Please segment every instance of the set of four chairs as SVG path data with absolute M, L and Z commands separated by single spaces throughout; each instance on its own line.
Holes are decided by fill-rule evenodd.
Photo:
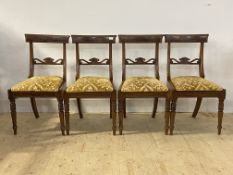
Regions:
M 35 98 L 56 98 L 58 102 L 60 125 L 62 135 L 69 134 L 70 129 L 69 112 L 69 101 L 71 97 L 76 99 L 80 118 L 83 118 L 80 98 L 110 98 L 110 118 L 112 118 L 112 126 L 113 134 L 116 135 L 116 101 L 118 96 L 119 124 L 119 131 L 122 135 L 123 127 L 123 119 L 126 118 L 126 98 L 154 98 L 154 106 L 152 116 L 154 119 L 157 110 L 158 98 L 165 98 L 166 103 L 165 108 L 165 134 L 173 134 L 176 110 L 176 103 L 178 98 L 197 98 L 196 105 L 192 117 L 195 118 L 199 110 L 203 97 L 219 98 L 218 113 L 218 134 L 221 134 L 224 103 L 226 94 L 226 90 L 214 83 L 205 79 L 203 60 L 204 58 L 204 45 L 208 40 L 208 34 L 166 35 L 117 35 L 122 46 L 122 82 L 118 91 L 114 86 L 112 65 L 112 47 L 116 40 L 116 35 L 71 35 L 72 41 L 75 45 L 76 55 L 76 71 L 75 82 L 67 87 L 66 82 L 66 60 L 67 56 L 66 51 L 66 44 L 69 43 L 69 35 L 53 35 L 31 34 L 25 34 L 26 42 L 29 42 L 30 60 L 30 69 L 28 79 L 13 86 L 8 91 L 8 95 L 10 103 L 11 114 L 14 134 L 17 134 L 16 106 L 15 99 L 24 97 L 30 98 L 33 111 L 36 118 L 39 118 L 36 102 Z M 43 59 L 35 58 L 33 43 L 57 43 L 63 45 L 63 55 L 61 59 L 56 59 L 49 57 Z M 175 58 L 171 57 L 171 46 L 175 43 L 200 43 L 199 57 L 192 59 L 187 57 Z M 106 44 L 108 47 L 108 58 L 104 59 L 93 57 L 89 59 L 85 59 L 80 56 L 80 44 Z M 155 53 L 154 58 L 147 59 L 143 57 L 128 58 L 126 54 L 128 44 L 154 44 L 153 52 Z M 167 86 L 160 81 L 159 68 L 159 46 L 164 37 L 167 44 Z M 63 65 L 63 77 L 57 76 L 34 76 L 34 65 Z M 187 76 L 171 77 L 171 65 L 199 65 L 199 76 Z M 149 65 L 154 66 L 154 76 L 149 76 L 126 77 L 126 71 L 127 67 L 132 65 Z M 104 66 L 109 66 L 109 77 L 93 76 L 80 76 L 80 67 L 85 65 Z

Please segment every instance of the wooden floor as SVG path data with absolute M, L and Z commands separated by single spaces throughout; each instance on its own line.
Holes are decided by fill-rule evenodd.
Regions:
M 155 119 L 151 119 L 150 114 L 129 114 L 127 119 L 123 121 L 125 125 L 123 136 L 113 136 L 111 130 L 111 121 L 108 115 L 104 114 L 86 114 L 83 119 L 77 118 L 77 114 L 71 114 L 71 136 L 61 136 L 58 121 L 58 115 L 54 113 L 42 113 L 40 119 L 35 119 L 32 113 L 20 113 L 18 116 L 18 135 L 14 137 L 11 127 L 11 119 L 9 114 L 0 114 L 0 175 L 70 175 L 195 175 L 233 175 L 233 114 L 225 114 L 223 125 L 223 132 L 221 136 L 217 136 L 217 119 L 215 114 L 200 113 L 196 119 L 192 119 L 190 113 L 181 113 L 177 114 L 175 133 L 173 136 L 165 136 L 163 132 L 163 113 L 159 113 Z

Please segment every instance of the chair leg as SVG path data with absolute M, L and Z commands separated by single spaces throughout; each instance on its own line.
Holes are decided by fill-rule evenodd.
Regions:
M 123 113 L 125 119 L 126 117 L 126 99 L 124 99 L 123 102 Z
M 80 118 L 83 118 L 83 115 L 81 107 L 81 102 L 80 98 L 77 98 L 77 105 L 79 113 Z
M 17 121 L 16 106 L 15 99 L 13 98 L 11 99 L 10 100 L 10 105 L 11 115 L 13 127 L 14 135 L 17 135 Z
M 37 108 L 36 102 L 35 98 L 31 97 L 33 98 L 30 98 L 32 109 L 35 116 L 35 118 L 39 118 L 39 114 Z
M 64 112 L 63 103 L 63 99 L 62 98 L 58 98 L 58 106 L 59 112 L 60 124 L 60 128 L 63 136 L 64 134 L 65 136 L 65 132 L 64 117 Z
M 170 111 L 170 100 L 168 99 L 166 99 L 165 106 L 165 135 L 168 135 L 169 125 Z
M 224 107 L 224 99 L 219 99 L 218 110 L 218 135 L 220 135 L 221 134 L 222 126 L 223 113 Z
M 170 135 L 173 135 L 174 125 L 175 119 L 176 109 L 176 105 L 177 99 L 173 99 L 171 103 L 171 107 L 170 122 Z
M 66 134 L 69 135 L 70 126 L 70 122 L 69 119 L 70 118 L 69 114 L 70 116 L 69 111 L 69 99 L 68 98 L 64 100 L 65 112 L 66 127 Z
M 112 114 L 113 116 L 112 109 L 112 104 L 113 106 L 112 101 L 110 98 L 110 119 L 112 119 Z
M 119 109 L 119 134 L 122 135 L 123 127 L 123 114 L 124 116 L 123 112 L 124 114 L 123 109 L 124 111 L 123 106 L 123 101 L 120 96 L 119 94 L 118 111 Z
M 196 118 L 198 111 L 199 111 L 202 100 L 202 98 L 198 97 L 196 103 L 195 108 L 192 115 L 193 118 Z
M 116 95 L 115 94 L 111 97 L 110 101 L 111 101 L 110 105 L 111 103 L 111 109 L 110 109 L 112 116 L 112 125 L 113 135 L 116 135 Z
M 153 109 L 152 118 L 156 118 L 155 117 L 157 111 L 158 99 L 157 97 L 155 98 L 154 99 L 154 105 Z

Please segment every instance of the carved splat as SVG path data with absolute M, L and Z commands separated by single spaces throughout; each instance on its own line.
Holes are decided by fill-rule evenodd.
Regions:
M 152 58 L 147 60 L 145 58 L 141 57 L 137 57 L 137 58 L 134 59 L 136 60 L 128 59 L 130 58 L 125 59 L 125 64 L 129 65 L 134 64 L 155 64 L 156 60 L 157 59 Z
M 108 65 L 109 63 L 109 59 L 107 59 L 107 58 L 100 61 L 100 59 L 95 57 L 91 58 L 88 60 L 88 61 L 84 59 L 80 59 L 79 63 L 82 65 Z
M 35 58 L 33 60 L 34 64 L 51 65 L 62 65 L 63 63 L 63 59 L 58 59 L 56 60 L 50 57 L 47 57 L 42 60 L 37 58 Z
M 187 57 L 182 57 L 178 59 L 178 60 L 174 58 L 171 58 L 170 61 L 171 64 L 199 64 L 199 58 L 191 59 Z

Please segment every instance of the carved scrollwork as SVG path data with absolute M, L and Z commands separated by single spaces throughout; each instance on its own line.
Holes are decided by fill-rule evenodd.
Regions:
M 146 59 L 142 57 L 139 57 L 135 58 L 135 60 L 129 59 L 130 58 L 125 59 L 125 64 L 155 64 L 156 60 L 157 59 L 153 58 L 146 60 Z
M 63 64 L 63 59 L 59 59 L 55 60 L 56 59 L 49 57 L 44 58 L 43 60 L 36 58 L 33 59 L 34 64 L 41 64 L 46 65 L 44 64 L 55 65 L 59 65 Z
M 178 59 L 178 60 L 174 58 L 171 58 L 170 61 L 171 64 L 199 64 L 199 58 L 191 59 L 187 57 L 182 57 Z
M 105 65 L 109 64 L 109 59 L 107 59 L 107 58 L 100 61 L 100 59 L 95 57 L 91 58 L 88 60 L 88 61 L 84 59 L 80 59 L 80 61 L 79 61 L 81 65 Z

